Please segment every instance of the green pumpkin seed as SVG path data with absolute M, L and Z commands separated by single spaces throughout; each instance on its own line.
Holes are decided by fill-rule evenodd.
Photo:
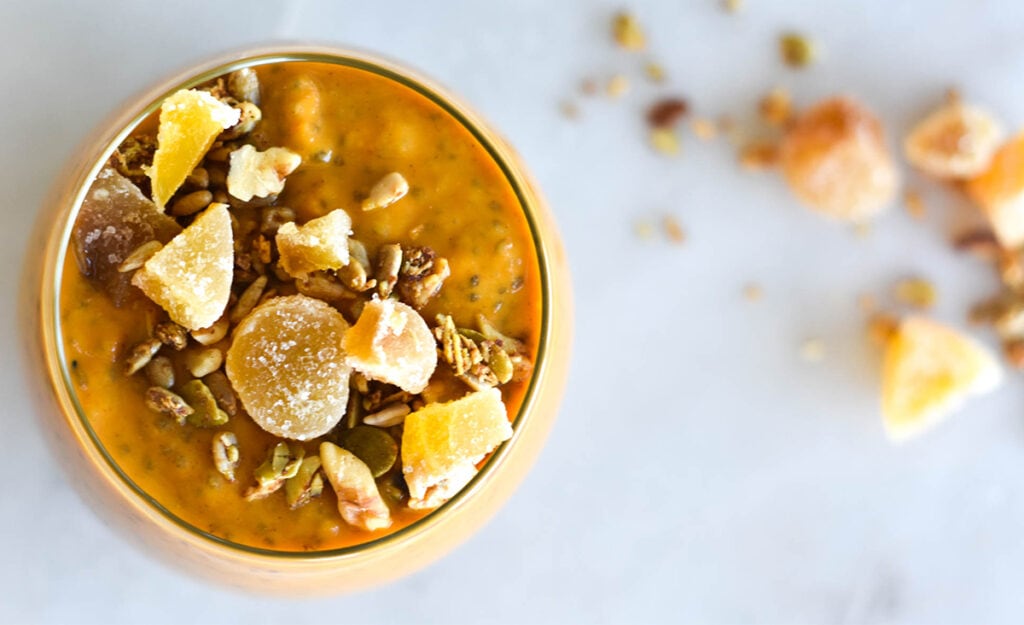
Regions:
M 320 471 L 321 463 L 319 456 L 310 456 L 303 459 L 299 466 L 296 474 L 285 481 L 285 498 L 290 508 L 296 509 L 308 503 L 311 499 L 320 495 L 323 490 L 323 478 Z
M 500 385 L 508 382 L 512 379 L 514 371 L 514 367 L 510 357 L 503 349 L 497 348 L 489 349 L 488 360 L 488 365 L 497 378 Z
M 397 458 L 398 450 L 397 443 L 388 433 L 381 429 L 369 426 L 357 426 L 350 429 L 342 430 L 338 435 L 338 445 L 350 452 L 365 463 L 375 478 L 382 475 L 392 468 Z
M 180 394 L 194 411 L 186 417 L 186 421 L 191 425 L 202 428 L 208 428 L 220 426 L 228 421 L 228 415 L 218 407 L 215 397 L 208 387 L 200 380 L 192 380 L 181 387 Z

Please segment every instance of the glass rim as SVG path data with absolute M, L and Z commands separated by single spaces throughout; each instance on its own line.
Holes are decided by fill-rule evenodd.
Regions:
M 266 47 L 239 55 L 222 56 L 210 62 L 192 66 L 202 68 L 197 72 L 187 71 L 161 83 L 157 90 L 131 100 L 129 120 L 110 134 L 110 122 L 106 125 L 102 151 L 91 153 L 84 175 L 77 180 L 68 206 L 62 206 L 59 216 L 63 223 L 50 275 L 44 277 L 44 290 L 49 286 L 53 288 L 52 298 L 44 298 L 44 308 L 59 313 L 63 272 L 74 224 L 90 184 L 118 145 L 144 120 L 158 109 L 164 99 L 177 90 L 191 88 L 237 69 L 286 62 L 326 63 L 354 68 L 389 79 L 427 98 L 465 128 L 493 160 L 512 189 L 527 222 L 536 255 L 541 286 L 541 321 L 535 365 L 530 382 L 512 425 L 514 436 L 497 447 L 469 483 L 442 505 L 395 532 L 361 543 L 333 549 L 302 551 L 280 550 L 253 546 L 223 538 L 202 529 L 173 513 L 134 481 L 115 461 L 92 426 L 79 400 L 71 379 L 64 348 L 60 313 L 44 321 L 44 330 L 52 332 L 52 345 L 46 345 L 47 358 L 56 357 L 60 385 L 58 398 L 65 413 L 70 405 L 89 441 L 104 460 L 105 468 L 139 500 L 181 531 L 232 552 L 261 557 L 294 561 L 345 559 L 409 541 L 431 529 L 473 497 L 506 460 L 526 425 L 537 401 L 539 382 L 547 371 L 547 350 L 552 323 L 551 268 L 545 243 L 535 212 L 541 202 L 516 156 L 490 128 L 455 97 L 415 71 L 365 52 L 319 46 L 285 46 Z M 58 379 L 50 380 L 57 387 Z

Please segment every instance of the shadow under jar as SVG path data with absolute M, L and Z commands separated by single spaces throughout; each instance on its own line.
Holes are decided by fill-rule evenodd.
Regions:
M 101 514 L 121 524 L 166 559 L 224 584 L 286 594 L 321 594 L 365 588 L 410 573 L 444 554 L 486 521 L 509 496 L 535 458 L 557 413 L 568 367 L 572 309 L 567 263 L 551 216 L 515 154 L 466 107 L 413 72 L 367 55 L 330 48 L 263 49 L 217 59 L 162 84 L 128 106 L 89 143 L 51 200 L 45 263 L 41 266 L 40 353 L 52 384 L 52 418 L 44 425 L 69 476 Z M 327 431 L 284 437 L 245 411 L 255 405 L 252 390 L 230 366 L 232 344 L 249 315 L 288 297 L 316 300 L 340 320 L 342 334 L 359 331 L 370 309 L 397 301 L 426 325 L 437 360 L 425 388 L 404 389 L 377 371 L 348 373 L 343 415 Z M 231 290 L 216 329 L 191 331 L 171 322 L 174 306 L 158 305 L 132 278 L 155 250 L 164 253 L 217 209 L 231 218 Z M 417 442 L 404 440 L 405 420 L 437 425 L 472 421 L 473 414 L 446 415 L 445 403 L 498 395 L 512 429 L 455 480 L 468 483 L 432 499 L 410 492 L 410 467 L 402 455 L 458 446 L 460 435 L 417 431 Z M 160 114 L 167 98 L 188 89 L 201 90 L 241 112 L 213 141 L 184 182 L 162 199 L 152 169 L 158 134 L 170 146 Z M 293 221 L 299 228 L 338 209 L 351 221 L 344 266 L 298 272 L 282 259 L 281 225 Z M 387 527 L 361 524 L 340 514 L 339 501 L 353 496 L 334 489 L 328 471 L 301 460 L 319 456 L 325 441 L 353 454 L 373 475 L 372 485 L 388 519 Z M 259 153 L 281 147 L 301 160 L 280 187 L 245 199 L 229 179 L 241 148 Z M 124 218 L 109 197 L 126 189 L 136 201 L 166 203 L 165 215 Z M 205 405 L 196 380 L 215 398 L 203 416 L 176 414 L 156 388 L 185 399 L 189 407 Z M 303 483 L 287 492 L 285 478 L 301 466 Z M 273 395 L 274 378 L 255 381 Z

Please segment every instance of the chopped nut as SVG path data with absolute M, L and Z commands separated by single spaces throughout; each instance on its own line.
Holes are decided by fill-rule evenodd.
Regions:
M 617 74 L 610 78 L 606 86 L 606 91 L 607 95 L 613 98 L 619 98 L 625 95 L 629 90 L 629 82 L 625 75 Z
M 792 117 L 792 102 L 788 91 L 780 87 L 776 87 L 763 97 L 759 104 L 759 112 L 762 119 L 769 125 L 775 127 L 780 127 L 788 123 Z
M 260 276 L 247 287 L 239 297 L 238 301 L 235 306 L 231 311 L 228 318 L 231 323 L 238 323 L 249 314 L 258 302 L 268 281 L 267 276 Z
M 372 188 L 368 196 L 362 203 L 362 211 L 368 211 L 388 207 L 403 198 L 409 192 L 409 185 L 405 178 L 399 172 L 391 172 L 380 179 Z
M 243 201 L 248 201 L 255 197 L 264 198 L 271 195 L 278 194 L 284 189 L 286 176 L 293 172 L 301 163 L 301 156 L 285 148 L 273 147 L 263 152 L 259 152 L 251 145 L 246 144 L 230 153 L 230 166 L 227 179 L 227 188 L 230 195 Z
M 243 102 L 251 102 L 258 105 L 260 102 L 260 89 L 258 77 L 254 69 L 247 67 L 232 72 L 227 76 L 226 87 L 229 94 L 236 99 Z
M 660 83 L 664 82 L 666 75 L 664 67 L 660 64 L 654 61 L 650 61 L 645 64 L 644 68 L 645 74 L 650 81 L 656 83 Z
M 681 151 L 680 141 L 674 130 L 670 129 L 659 128 L 651 131 L 650 136 L 650 142 L 653 148 L 658 152 L 667 156 L 678 156 Z
M 702 141 L 709 141 L 714 139 L 717 135 L 718 129 L 714 121 L 704 118 L 696 118 L 691 123 L 691 128 L 695 136 Z
M 232 432 L 221 432 L 214 436 L 212 443 L 212 455 L 215 467 L 229 482 L 235 482 L 235 473 L 240 461 L 240 452 L 236 435 Z
M 149 178 L 145 169 L 152 164 L 157 145 L 156 137 L 147 135 L 129 137 L 122 142 L 112 156 L 111 160 L 114 167 L 121 175 L 127 178 L 144 190 L 149 187 Z
M 154 336 L 164 344 L 169 346 L 178 351 L 182 350 L 187 345 L 188 335 L 188 331 L 183 327 L 172 321 L 166 321 L 156 325 L 154 329 Z
M 163 244 L 156 240 L 151 240 L 141 245 L 128 255 L 117 268 L 117 272 L 124 273 L 138 269 L 144 265 L 146 261 L 162 248 Z
M 681 225 L 675 217 L 671 215 L 667 215 L 662 219 L 662 224 L 665 232 L 671 242 L 677 245 L 680 245 L 686 241 L 686 234 Z
M 909 215 L 916 220 L 922 220 L 925 216 L 926 210 L 924 202 L 920 194 L 916 191 L 911 189 L 906 191 L 904 195 L 904 204 Z
M 453 319 L 450 315 L 436 315 L 437 326 L 434 330 L 434 335 L 441 347 L 440 354 L 445 362 L 451 367 L 456 376 L 462 376 L 469 372 L 471 367 L 483 361 L 483 356 L 478 346 L 473 340 L 458 332 Z
M 219 369 L 223 363 L 223 354 L 220 349 L 212 348 L 202 350 L 187 352 L 184 357 L 185 366 L 192 375 L 197 378 L 201 378 Z
M 162 346 L 162 342 L 158 339 L 152 338 L 143 341 L 135 345 L 130 351 L 126 359 L 125 372 L 126 375 L 132 375 L 146 366 Z
M 655 102 L 649 109 L 647 113 L 647 121 L 653 128 L 666 129 L 674 128 L 682 117 L 687 113 L 689 107 L 687 101 L 681 98 L 675 97 L 668 97 Z
M 632 14 L 625 12 L 619 12 L 614 17 L 612 23 L 612 33 L 615 41 L 621 48 L 632 51 L 639 51 L 644 49 L 646 45 L 646 41 L 644 33 L 637 20 Z
M 994 234 L 991 230 L 985 229 L 979 229 L 966 232 L 956 236 L 953 241 L 953 245 L 956 250 L 969 253 L 983 260 L 991 262 L 996 261 L 1001 253 L 1001 247 Z
M 219 319 L 209 327 L 191 331 L 191 336 L 200 344 L 204 346 L 214 345 L 224 339 L 227 335 L 231 323 L 226 315 Z
M 328 442 L 323 442 L 320 447 L 320 455 L 323 469 L 336 493 L 339 511 L 346 523 L 370 531 L 384 529 L 391 525 L 390 510 L 381 497 L 369 468 L 352 453 Z
M 389 427 L 401 424 L 404 420 L 405 416 L 411 412 L 410 408 L 407 404 L 401 403 L 388 405 L 374 413 L 366 415 L 363 419 L 363 423 L 370 426 L 382 427 Z
M 221 138 L 227 140 L 236 139 L 252 132 L 255 128 L 262 118 L 262 111 L 257 105 L 251 102 L 240 102 L 236 107 L 240 114 L 239 121 L 220 135 Z
M 401 269 L 398 280 L 397 289 L 402 300 L 417 309 L 421 308 L 440 291 L 444 281 L 450 274 L 450 269 L 446 259 L 437 257 L 435 252 L 430 247 L 412 247 L 405 250 Z
M 785 64 L 793 68 L 803 68 L 814 62 L 816 55 L 815 47 L 812 41 L 804 35 L 796 33 L 786 33 L 781 36 L 779 40 L 779 49 L 781 57 Z
M 916 125 L 905 138 L 904 149 L 908 160 L 916 167 L 929 175 L 941 178 L 964 179 L 975 177 L 987 170 L 1003 139 L 1003 129 L 991 114 L 980 108 L 957 102 L 947 104 L 934 111 Z
M 748 171 L 762 171 L 775 166 L 778 160 L 778 151 L 775 145 L 767 143 L 757 142 L 747 144 L 742 149 L 739 156 L 739 161 L 742 168 Z
M 915 308 L 924 309 L 930 308 L 935 305 L 936 293 L 934 286 L 930 281 L 920 278 L 909 278 L 897 282 L 894 292 L 895 299 L 904 304 Z
M 194 214 L 204 209 L 212 203 L 213 199 L 213 194 L 208 190 L 196 190 L 181 197 L 172 203 L 169 209 L 170 214 L 177 216 L 185 216 Z
M 378 294 L 381 298 L 385 298 L 389 297 L 397 283 L 399 274 L 402 266 L 402 247 L 398 244 L 382 245 L 378 253 L 378 262 L 376 276 Z
M 184 425 L 186 418 L 193 413 L 193 408 L 187 404 L 183 398 L 167 389 L 157 386 L 149 388 L 146 392 L 145 397 L 145 403 L 151 410 L 174 417 L 179 424 Z
M 169 389 L 174 386 L 175 378 L 174 368 L 169 358 L 162 356 L 156 356 L 151 359 L 149 363 L 145 366 L 145 372 L 147 379 L 153 386 L 157 386 Z

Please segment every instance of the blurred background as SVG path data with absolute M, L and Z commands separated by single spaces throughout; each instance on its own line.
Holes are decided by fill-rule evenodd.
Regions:
M 372 50 L 417 68 L 461 95 L 517 147 L 551 202 L 572 262 L 577 317 L 572 375 L 561 414 L 539 463 L 503 510 L 461 548 L 426 570 L 374 592 L 301 602 L 246 595 L 208 586 L 152 560 L 100 522 L 66 483 L 43 438 L 30 396 L 42 373 L 27 369 L 17 311 L 28 303 L 10 294 L 0 305 L 0 341 L 10 349 L 0 363 L 0 472 L 7 481 L 0 502 L 0 622 L 360 622 L 618 622 L 1013 623 L 1023 614 L 1024 381 L 1013 371 L 998 392 L 975 400 L 936 430 L 899 447 L 886 441 L 879 413 L 879 352 L 865 336 L 861 295 L 885 299 L 895 281 L 911 275 L 928 279 L 939 295 L 930 316 L 963 329 L 970 304 L 999 288 L 990 267 L 950 249 L 950 236 L 971 212 L 963 197 L 902 167 L 905 185 L 919 193 L 926 210 L 915 217 L 898 201 L 868 228 L 825 220 L 798 205 L 776 172 L 744 169 L 727 134 L 701 140 L 690 128 L 698 118 L 755 126 L 759 98 L 777 86 L 789 91 L 797 108 L 837 93 L 854 95 L 881 118 L 891 147 L 952 88 L 994 112 L 1015 133 L 1024 121 L 1024 4 L 1007 0 L 786 0 L 746 0 L 730 8 L 718 0 L 417 2 L 181 2 L 5 2 L 0 5 L 0 79 L 5 87 L 0 118 L 0 257 L 9 269 L 0 275 L 6 293 L 17 294 L 24 264 L 37 262 L 26 241 L 45 193 L 80 141 L 117 105 L 165 75 L 224 49 L 270 41 L 316 41 Z M 653 149 L 645 114 L 665 96 L 688 103 L 676 156 Z M 647 35 L 644 52 L 624 51 L 611 37 L 612 16 L 626 8 Z M 799 31 L 817 50 L 813 64 L 796 70 L 779 58 L 779 36 Z M 973 328 L 970 333 L 996 348 L 995 337 Z M 664 72 L 661 83 L 651 79 L 652 62 Z

